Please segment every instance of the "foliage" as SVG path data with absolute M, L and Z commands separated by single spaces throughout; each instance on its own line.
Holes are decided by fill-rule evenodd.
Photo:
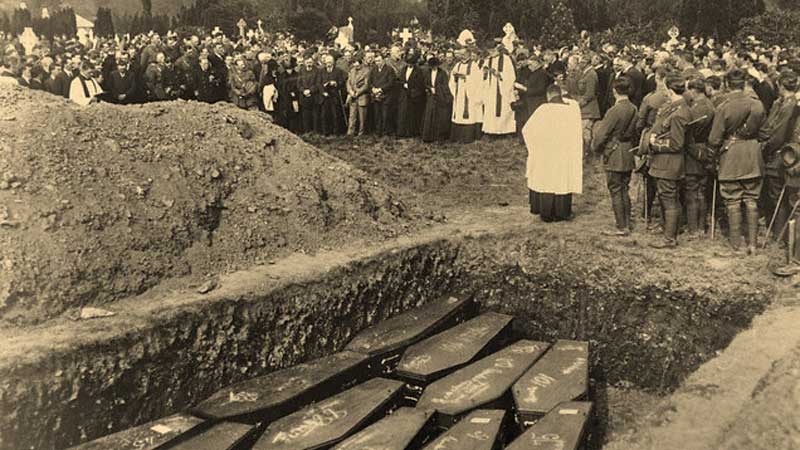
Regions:
M 300 40 L 313 41 L 324 39 L 331 25 L 331 23 L 325 13 L 315 8 L 303 8 L 300 10 L 289 14 L 287 18 L 288 29 Z
M 167 33 L 170 29 L 171 25 L 170 17 L 165 15 L 147 16 L 138 13 L 133 15 L 127 14 L 114 17 L 115 31 L 119 34 L 129 34 L 133 35 L 147 33 L 153 31 L 162 35 Z
M 111 10 L 109 8 L 99 7 L 96 14 L 94 32 L 95 36 L 108 37 L 114 36 L 115 31 L 112 14 Z
M 16 8 L 13 12 L 11 20 L 11 30 L 14 35 L 18 35 L 21 34 L 25 27 L 32 27 L 32 19 L 30 10 L 21 8 Z
M 758 36 L 758 39 L 770 45 L 784 45 L 791 42 L 796 43 L 800 41 L 800 11 L 795 11 L 784 10 L 780 11 L 776 11 L 741 20 L 737 38 L 741 40 L 750 35 Z
M 551 48 L 556 48 L 570 44 L 579 39 L 579 32 L 575 24 L 572 10 L 567 6 L 563 0 L 555 0 L 550 14 L 545 21 L 539 42 L 546 47 Z
M 740 20 L 760 14 L 765 11 L 765 5 L 763 0 L 683 0 L 680 5 L 677 18 L 684 35 L 693 34 L 711 35 L 721 39 L 730 39 L 736 34 Z

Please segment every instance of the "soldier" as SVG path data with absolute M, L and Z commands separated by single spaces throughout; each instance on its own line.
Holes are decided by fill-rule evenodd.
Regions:
M 651 244 L 651 247 L 660 249 L 677 247 L 677 235 L 681 209 L 678 193 L 678 184 L 685 174 L 685 150 L 687 142 L 687 126 L 692 120 L 691 111 L 683 95 L 685 91 L 686 83 L 684 78 L 679 75 L 670 75 L 665 80 L 669 97 L 669 102 L 659 110 L 654 125 L 649 134 L 649 146 L 650 160 L 649 175 L 655 179 L 657 192 L 661 203 L 664 222 L 664 239 L 660 242 Z
M 718 159 L 718 175 L 721 196 L 726 207 L 729 225 L 729 241 L 734 255 L 741 255 L 742 204 L 746 207 L 748 252 L 755 252 L 759 216 L 757 203 L 763 183 L 764 166 L 759 145 L 756 138 L 764 118 L 764 106 L 756 96 L 744 91 L 746 74 L 738 69 L 733 69 L 726 76 L 726 82 L 729 92 L 725 101 L 716 111 L 709 140 L 709 144 Z
M 669 102 L 670 97 L 665 82 L 667 75 L 667 70 L 662 67 L 655 70 L 655 81 L 656 85 L 655 90 L 645 97 L 638 112 L 636 129 L 639 135 L 649 131 L 653 126 L 660 108 Z M 652 218 L 652 205 L 653 201 L 656 197 L 656 186 L 655 182 L 647 173 L 646 167 L 643 174 L 645 180 L 646 192 L 646 214 L 648 218 Z
M 762 154 L 765 160 L 766 175 L 764 188 L 767 206 L 765 213 L 766 217 L 772 217 L 782 192 L 784 184 L 783 174 L 781 170 L 781 163 L 778 152 L 789 142 L 794 125 L 797 120 L 798 109 L 795 94 L 798 87 L 798 76 L 792 71 L 788 71 L 781 74 L 778 81 L 779 97 L 775 102 L 764 124 L 758 134 L 758 140 L 762 146 Z M 771 230 L 779 232 L 782 228 L 786 218 L 779 213 Z
M 692 136 L 691 143 L 687 146 L 686 161 L 685 196 L 687 223 L 687 238 L 693 239 L 704 232 L 706 208 L 706 188 L 708 173 L 706 166 L 710 160 L 707 145 L 715 110 L 713 103 L 705 94 L 705 84 L 703 80 L 693 79 L 687 83 L 687 96 L 690 100 L 693 123 L 690 132 Z
M 632 232 L 631 213 L 631 203 L 629 193 L 629 186 L 634 165 L 634 157 L 631 149 L 636 138 L 636 127 L 637 109 L 630 100 L 629 96 L 633 90 L 630 80 L 624 76 L 614 80 L 612 88 L 614 93 L 614 105 L 596 127 L 592 143 L 592 150 L 597 153 L 602 153 L 608 188 L 611 198 L 616 224 L 616 230 L 604 234 L 610 236 L 627 236 Z

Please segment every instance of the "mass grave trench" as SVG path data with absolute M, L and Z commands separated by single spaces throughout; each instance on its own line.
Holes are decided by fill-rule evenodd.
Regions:
M 691 372 L 721 349 L 769 303 L 770 295 L 748 287 L 711 293 L 693 290 L 691 285 L 644 284 L 609 263 L 600 283 L 585 276 L 588 267 L 580 260 L 560 261 L 558 265 L 532 264 L 509 259 L 501 244 L 509 237 L 452 238 L 415 242 L 340 265 L 301 282 L 231 295 L 221 292 L 215 299 L 154 318 L 152 325 L 99 343 L 75 346 L 70 351 L 48 355 L 47 361 L 0 366 L 0 378 L 10 383 L 0 386 L 0 408 L 10 420 L 0 420 L 0 448 L 27 449 L 62 449 L 192 408 L 222 388 L 341 351 L 364 328 L 440 298 L 474 299 L 482 312 L 494 312 L 514 316 L 514 337 L 552 343 L 564 338 L 590 341 L 589 370 L 596 415 L 600 423 L 591 429 L 603 431 L 608 413 L 604 391 L 609 384 L 659 394 L 669 393 Z

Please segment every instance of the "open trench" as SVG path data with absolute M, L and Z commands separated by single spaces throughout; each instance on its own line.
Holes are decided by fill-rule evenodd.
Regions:
M 61 449 L 187 409 L 224 386 L 341 350 L 353 335 L 370 324 L 442 296 L 474 295 L 483 308 L 515 316 L 516 337 L 552 342 L 558 339 L 589 340 L 591 389 L 598 419 L 592 431 L 592 448 L 601 448 L 612 418 L 608 392 L 611 387 L 635 395 L 661 396 L 673 391 L 684 378 L 726 346 L 770 302 L 771 292 L 745 286 L 708 292 L 685 285 L 649 281 L 634 270 L 641 262 L 616 263 L 620 254 L 599 251 L 586 258 L 563 242 L 510 235 L 467 236 L 401 244 L 352 261 L 326 260 L 305 275 L 266 285 L 262 281 L 274 267 L 260 267 L 249 273 L 222 280 L 222 287 L 201 301 L 174 301 L 169 308 L 141 313 L 148 320 L 130 325 L 122 314 L 103 327 L 113 330 L 109 338 L 79 341 L 23 360 L 0 363 L 0 449 Z M 291 272 L 291 262 L 281 269 Z

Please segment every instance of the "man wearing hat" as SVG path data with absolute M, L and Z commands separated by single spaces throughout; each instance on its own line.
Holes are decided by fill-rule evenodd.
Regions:
M 758 133 L 758 140 L 762 146 L 762 153 L 765 159 L 766 176 L 764 188 L 768 202 L 768 207 L 765 212 L 767 217 L 772 217 L 775 208 L 783 190 L 784 182 L 781 166 L 782 164 L 778 153 L 789 141 L 798 117 L 799 110 L 796 95 L 798 88 L 798 75 L 789 69 L 781 74 L 778 81 L 779 97 L 773 105 L 765 122 Z M 782 230 L 786 218 L 779 213 L 772 229 L 776 234 Z
M 719 170 L 718 175 L 720 192 L 727 211 L 729 227 L 729 241 L 734 256 L 742 256 L 742 205 L 746 211 L 746 229 L 748 252 L 755 253 L 759 214 L 757 204 L 763 184 L 764 165 L 761 153 L 761 148 L 756 139 L 765 115 L 763 104 L 750 93 L 745 91 L 746 74 L 738 69 L 733 69 L 726 76 L 726 82 L 729 92 L 725 102 L 717 109 L 708 143 L 718 157 Z
M 370 102 L 370 68 L 362 63 L 362 58 L 358 56 L 353 59 L 351 66 L 351 70 L 346 85 L 348 94 L 346 103 L 349 105 L 349 118 L 348 135 L 352 136 L 358 133 L 358 137 L 364 135 L 366 131 L 368 110 Z
M 649 174 L 655 181 L 658 196 L 660 200 L 664 222 L 664 237 L 661 242 L 651 244 L 651 247 L 659 249 L 676 247 L 679 222 L 682 208 L 678 196 L 678 184 L 685 174 L 685 149 L 687 142 L 687 126 L 692 120 L 691 111 L 683 95 L 685 91 L 685 80 L 681 75 L 671 74 L 665 80 L 670 101 L 659 109 L 653 126 L 649 134 L 648 148 L 640 149 L 649 152 L 650 158 Z
M 451 140 L 460 143 L 470 143 L 480 138 L 480 122 L 483 107 L 480 100 L 482 77 L 479 65 L 472 60 L 470 51 L 464 47 L 455 52 L 458 60 L 454 66 L 449 81 L 449 87 L 453 100 L 453 106 L 451 120 Z

